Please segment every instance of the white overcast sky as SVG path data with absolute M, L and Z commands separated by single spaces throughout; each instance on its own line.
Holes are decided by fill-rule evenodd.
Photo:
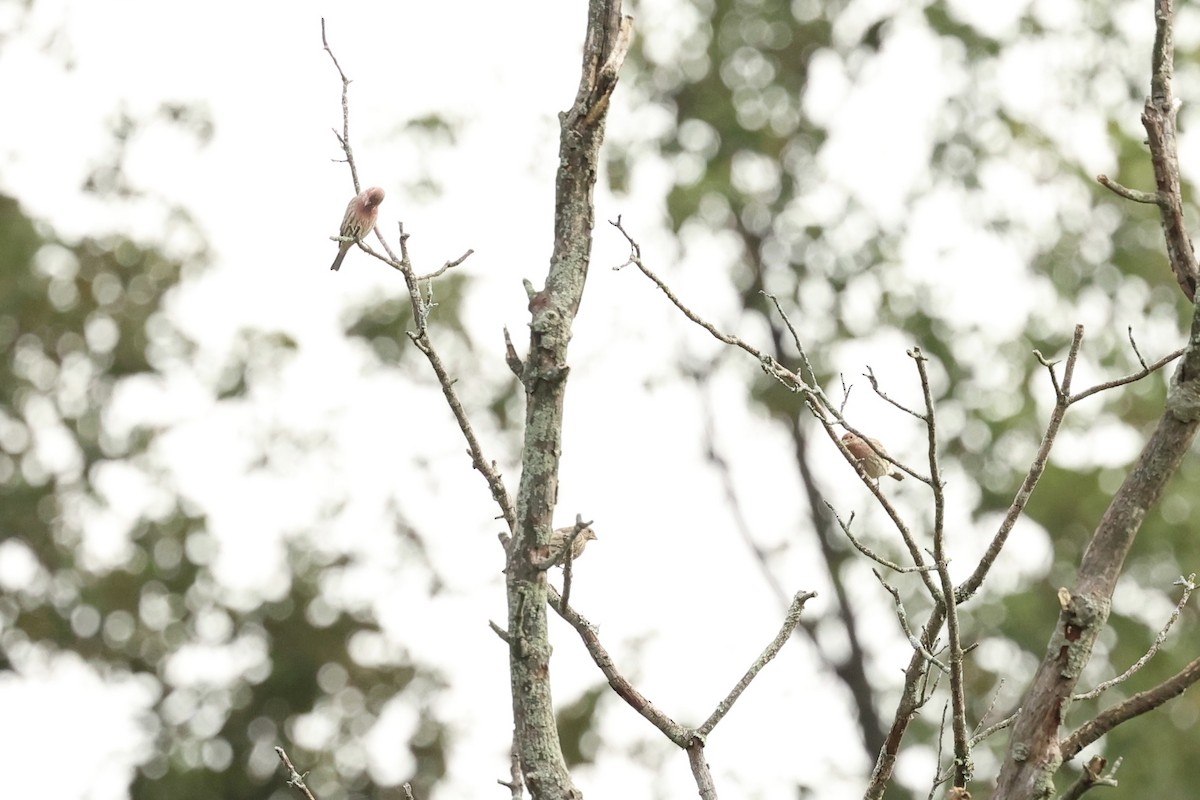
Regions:
M 388 191 L 379 219 L 389 235 L 401 219 L 423 272 L 474 247 L 462 270 L 474 279 L 466 317 L 477 351 L 450 350 L 468 400 L 471 376 L 503 377 L 501 327 L 522 343 L 527 316 L 521 278 L 540 284 L 549 258 L 558 113 L 575 96 L 584 3 L 409 2 L 167 2 L 147 0 L 36 0 L 30 17 L 0 5 L 0 31 L 20 17 L 28 25 L 0 49 L 0 187 L 67 239 L 115 230 L 158 242 L 164 223 L 155 204 L 115 205 L 81 194 L 80 180 L 106 149 L 105 123 L 122 108 L 143 116 L 165 101 L 199 103 L 215 122 L 214 140 L 204 149 L 162 125 L 135 141 L 127 167 L 132 183 L 190 208 L 213 248 L 213 269 L 191 282 L 171 311 L 176 322 L 203 346 L 195 367 L 211 376 L 245 327 L 287 331 L 301 343 L 298 355 L 248 411 L 214 413 L 199 380 L 178 370 L 166 395 L 144 386 L 124 404 L 129 419 L 151 416 L 177 425 L 160 451 L 180 489 L 203 506 L 221 543 L 217 572 L 235 595 L 280 582 L 280 543 L 286 532 L 305 529 L 329 503 L 347 500 L 346 512 L 322 532 L 346 548 L 369 552 L 388 534 L 382 499 L 399 493 L 405 514 L 431 541 L 431 556 L 452 590 L 433 601 L 383 567 L 353 590 L 375 603 L 388 633 L 453 678 L 437 709 L 456 726 L 449 776 L 436 797 L 493 798 L 506 771 L 510 716 L 504 651 L 485 623 L 505 618 L 494 510 L 436 390 L 363 370 L 368 359 L 339 335 L 347 306 L 402 289 L 398 276 L 353 250 L 340 274 L 327 270 L 350 183 L 330 127 L 340 126 L 340 82 L 318 39 L 321 16 L 351 85 L 352 131 L 361 178 Z M 560 502 L 562 525 L 577 512 L 594 519 L 601 539 L 590 547 L 571 596 L 645 695 L 684 724 L 700 722 L 776 632 L 782 612 L 736 535 L 717 480 L 703 464 L 700 405 L 692 387 L 673 380 L 678 352 L 715 352 L 703 333 L 681 319 L 639 273 L 609 270 L 627 255 L 623 240 L 601 223 L 574 340 Z M 907 191 L 921 182 L 930 127 L 947 96 L 967 89 L 917 17 L 899 20 L 885 60 L 853 86 L 836 58 L 817 58 L 806 108 L 835 134 L 823 163 L 887 221 L 905 217 Z M 139 747 L 136 720 L 146 696 L 136 685 L 105 686 L 85 665 L 63 657 L 0 684 L 0 748 L 8 797 L 122 798 Z M 807 647 L 792 641 L 711 737 L 708 755 L 718 786 L 732 796 L 785 800 L 801 782 L 823 799 L 853 795 L 867 770 L 846 705 L 814 672 Z M 783 435 L 743 400 L 746 365 L 735 356 L 708 386 L 750 525 L 764 544 L 794 543 L 773 565 L 786 590 L 824 589 Z M 717 240 L 711 261 L 691 252 L 685 261 L 662 228 L 663 198 L 671 177 L 662 164 L 644 163 L 627 199 L 598 194 L 597 220 L 623 215 L 651 264 L 700 312 L 749 339 L 763 332 L 741 324 Z M 600 730 L 614 752 L 577 778 L 588 796 L 681 797 L 695 792 L 685 760 L 634 713 L 613 702 Z M 944 240 L 954 197 L 932 198 L 903 254 L 918 277 L 933 276 L 965 318 L 995 313 L 996 296 L 974 290 L 974 276 L 946 266 L 982 243 Z M 254 434 L 266 425 L 330 436 L 336 445 L 327 462 L 306 461 L 283 476 L 244 476 Z M 918 399 L 901 337 L 867 337 L 839 350 L 852 376 L 868 363 L 908 401 Z M 896 680 L 908 653 L 865 568 L 863 618 L 888 668 L 875 675 L 882 686 Z M 571 630 L 555 627 L 555 696 L 568 700 L 600 679 Z M 379 776 L 402 777 L 412 766 L 390 761 L 415 714 L 397 707 L 367 746 Z M 132 479 L 113 476 L 115 517 L 95 526 L 89 545 L 100 560 L 120 557 L 120 509 L 136 511 Z M 461 123 L 454 145 L 429 150 L 402 129 L 405 121 L 434 113 Z M 630 105 L 622 87 L 609 131 L 627 139 L 664 123 L 661 110 Z M 671 0 L 655 0 L 635 10 L 642 35 L 670 47 Z M 1022 273 L 1021 250 L 987 240 L 995 285 L 1014 284 Z M 1101 124 L 1073 137 L 1096 173 L 1112 167 Z M 863 389 L 854 408 L 865 429 L 897 421 Z M 1027 3 L 1001 2 L 978 24 L 1003 32 Z M 664 754 L 661 772 L 622 756 L 638 741 Z M 1033 528 L 1019 530 L 1032 563 L 1046 560 L 1045 538 Z M 1033 83 L 1043 66 L 1032 53 L 1007 79 Z M 416 200 L 403 189 L 428 175 L 445 191 Z M 0 557 L 0 582 L 19 583 L 28 567 Z M 838 496 L 845 510 L 868 508 L 866 495 L 856 486 Z M 824 474 L 851 474 L 830 448 L 819 457 Z M 904 777 L 924 781 L 929 762 L 905 757 Z M 958 530 L 975 531 L 964 501 L 954 508 Z M 507 464 L 515 457 L 492 438 L 488 455 Z M 861 20 L 893 3 L 856 3 Z M 891 449 L 920 454 L 915 432 Z M 896 489 L 907 508 L 921 500 L 908 486 Z M 958 565 L 969 565 L 979 542 L 970 540 Z M 807 613 L 828 614 L 825 591 Z

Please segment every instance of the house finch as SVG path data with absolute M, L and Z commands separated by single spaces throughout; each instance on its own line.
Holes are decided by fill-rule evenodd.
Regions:
M 869 477 L 877 480 L 884 475 L 891 477 L 898 481 L 903 479 L 903 475 L 892 464 L 882 457 L 876 454 L 865 441 L 852 433 L 848 432 L 842 436 L 842 443 Z M 869 439 L 870 443 L 881 453 L 887 454 L 880 442 L 874 439 Z
M 339 235 L 343 237 L 353 237 L 354 241 L 340 241 L 338 253 L 330 269 L 338 271 L 346 254 L 356 241 L 365 238 L 375 226 L 379 206 L 384 198 L 384 189 L 377 187 L 370 187 L 351 199 L 346 208 Z
M 566 542 L 570 540 L 575 530 L 574 525 L 553 530 L 549 541 L 550 551 L 549 561 L 551 565 L 561 565 L 565 559 L 564 552 Z M 589 541 L 598 539 L 592 528 L 588 526 L 583 528 L 574 539 L 571 550 L 571 561 L 578 559 Z

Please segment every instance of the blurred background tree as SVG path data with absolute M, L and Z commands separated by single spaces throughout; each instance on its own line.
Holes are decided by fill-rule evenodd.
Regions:
M 0 599 L 0 666 L 29 676 L 45 672 L 58 660 L 77 653 L 108 683 L 138 685 L 149 711 L 143 718 L 146 749 L 131 791 L 134 798 L 286 797 L 273 747 L 287 740 L 313 787 L 400 798 L 398 785 L 380 786 L 368 773 L 363 741 L 391 703 L 415 710 L 405 777 L 423 797 L 445 773 L 445 726 L 425 699 L 443 681 L 437 672 L 382 635 L 370 603 L 341 604 L 328 587 L 352 581 L 368 555 L 331 544 L 321 533 L 338 508 L 288 537 L 282 570 L 255 591 L 233 591 L 218 574 L 222 548 L 203 509 L 182 493 L 163 463 L 164 436 L 171 430 L 181 374 L 201 382 L 202 401 L 237 426 L 257 417 L 296 345 L 284 333 L 246 329 L 226 362 L 206 371 L 188 338 L 170 322 L 168 308 L 184 283 L 201 275 L 209 258 L 203 239 L 184 208 L 168 206 L 162 240 L 140 243 L 119 235 L 69 242 L 26 215 L 15 198 L 0 197 L 0 550 L 9 569 Z M 114 203 L 157 202 L 124 179 L 124 148 L 145 127 L 166 123 L 206 135 L 203 110 L 166 107 L 147 120 L 124 114 L 114 128 L 112 159 L 96 167 L 84 188 Z M 251 426 L 255 434 L 243 453 L 247 482 L 288 473 L 303 459 L 321 458 L 324 445 L 278 423 Z M 439 591 L 423 562 L 423 542 L 393 508 L 395 535 L 385 539 L 399 573 L 419 578 L 431 594 Z M 454 318 L 454 300 L 444 297 L 445 320 Z M 255 536 L 248 521 L 239 535 Z

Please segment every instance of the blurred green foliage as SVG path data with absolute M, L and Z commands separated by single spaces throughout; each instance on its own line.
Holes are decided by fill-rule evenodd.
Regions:
M 345 748 L 357 749 L 388 702 L 405 702 L 418 709 L 409 752 L 417 767 L 408 779 L 421 797 L 444 775 L 448 729 L 421 698 L 441 683 L 437 675 L 405 653 L 390 650 L 368 662 L 351 654 L 356 639 L 381 636 L 377 622 L 364 610 L 330 608 L 320 583 L 354 566 L 347 561 L 298 544 L 287 553 L 290 576 L 282 596 L 249 606 L 224 592 L 210 565 L 214 546 L 203 512 L 174 492 L 151 453 L 161 431 L 154 422 L 116 428 L 109 423 L 115 396 L 124 381 L 164 381 L 163 370 L 188 359 L 196 348 L 168 323 L 163 309 L 186 269 L 202 262 L 201 253 L 181 261 L 119 236 L 65 243 L 27 216 L 13 198 L 0 197 L 0 548 L 31 555 L 38 574 L 19 589 L 0 595 L 0 668 L 20 671 L 33 654 L 75 651 L 107 677 L 140 676 L 156 687 L 153 714 L 144 721 L 154 743 L 130 792 L 137 798 L 260 798 L 285 795 L 273 747 L 283 743 L 312 786 L 385 796 L 390 787 L 375 786 L 361 758 L 334 759 Z M 131 466 L 167 499 L 148 503 L 127 532 L 130 547 L 117 564 L 92 564 L 82 547 L 88 513 L 107 508 L 110 499 L 96 483 L 114 463 Z M 257 381 L 269 380 L 294 352 L 295 342 L 279 332 L 248 331 L 210 388 L 218 403 L 243 403 Z M 226 677 L 173 683 L 169 662 L 187 648 L 258 655 Z M 291 728 L 302 714 L 328 721 L 332 729 L 327 750 L 312 753 L 291 744 Z M 264 437 L 259 467 L 272 469 L 272 436 Z

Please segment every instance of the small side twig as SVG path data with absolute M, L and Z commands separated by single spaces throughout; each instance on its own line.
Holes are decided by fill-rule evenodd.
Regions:
M 901 411 L 919 420 L 926 421 L 925 415 L 921 413 L 909 408 L 891 397 L 885 392 L 881 388 L 872 368 L 868 365 L 863 375 L 868 381 L 876 395 L 889 404 Z
M 1119 196 L 1130 201 L 1145 204 L 1160 205 L 1159 197 L 1156 193 L 1130 189 L 1101 173 L 1096 177 L 1097 182 Z
M 440 276 L 449 270 L 459 266 L 474 253 L 474 249 L 469 249 L 456 259 L 445 262 L 443 266 L 431 273 L 416 277 L 418 281 L 427 281 Z
M 888 583 L 877 570 L 873 569 L 873 573 L 884 588 L 892 596 L 896 613 L 902 629 L 912 648 L 931 665 L 935 667 L 944 673 L 949 674 L 950 670 L 947 666 L 939 661 L 922 643 L 913 633 L 908 622 L 908 618 L 898 591 Z
M 503 333 L 505 344 L 505 360 L 510 370 L 515 376 L 519 380 L 523 379 L 524 371 L 524 363 L 517 353 L 512 341 L 508 328 L 504 326 Z
M 331 59 L 339 75 L 342 84 L 341 101 L 343 117 L 343 128 L 340 133 L 335 129 L 333 131 L 345 154 L 345 161 L 350 168 L 355 195 L 361 192 L 361 187 L 350 143 L 349 124 L 349 113 L 348 92 L 351 81 L 342 69 L 327 39 L 325 19 L 321 17 L 321 37 L 323 47 Z
M 1009 716 L 981 730 L 973 736 L 970 741 L 972 747 L 985 740 L 996 733 L 1009 727 L 1013 724 L 1020 709 L 1018 708 Z
M 1077 694 L 1072 697 L 1073 701 L 1094 699 L 1110 688 L 1123 682 L 1144 667 L 1147 662 L 1159 651 L 1164 643 L 1168 633 L 1178 619 L 1196 586 L 1194 582 L 1197 574 L 1193 573 L 1186 578 L 1180 577 L 1175 583 L 1184 587 L 1184 591 L 1173 612 L 1160 630 L 1148 651 L 1123 673 L 1107 681 L 1102 682 L 1091 690 L 1087 692 Z
M 936 565 L 926 565 L 905 567 L 880 556 L 854 536 L 850 528 L 854 520 L 855 514 L 851 513 L 849 520 L 843 520 L 830 503 L 826 501 L 825 505 L 843 532 L 855 548 L 862 554 L 878 564 L 897 573 L 926 572 L 936 570 Z
M 509 789 L 511 800 L 522 800 L 524 793 L 524 783 L 520 763 L 520 759 L 517 741 L 517 733 L 514 728 L 513 740 L 510 750 L 510 780 L 497 779 L 497 783 Z
M 573 574 L 573 552 L 576 541 L 586 527 L 592 525 L 592 521 L 584 522 L 581 515 L 577 514 L 573 531 L 564 541 L 562 554 L 563 588 L 561 595 L 561 603 L 564 608 L 569 608 L 569 599 L 571 590 Z
M 1078 800 L 1085 792 L 1097 786 L 1103 786 L 1115 788 L 1119 785 L 1115 775 L 1121 766 L 1122 760 L 1118 758 L 1114 763 L 1112 769 L 1105 773 L 1104 769 L 1107 762 L 1103 756 L 1097 755 L 1092 757 L 1085 766 L 1079 779 L 1063 793 L 1062 800 Z
M 277 745 L 274 749 L 288 773 L 287 783 L 300 791 L 307 800 L 317 800 L 304 782 L 304 778 L 308 773 L 301 774 L 297 771 L 283 748 Z
M 1142 366 L 1142 369 L 1123 377 L 1101 383 L 1080 392 L 1069 397 L 1068 404 L 1072 405 L 1097 393 L 1138 381 L 1165 366 L 1183 355 L 1185 348 L 1180 348 L 1147 365 L 1134 344 L 1135 352 Z

